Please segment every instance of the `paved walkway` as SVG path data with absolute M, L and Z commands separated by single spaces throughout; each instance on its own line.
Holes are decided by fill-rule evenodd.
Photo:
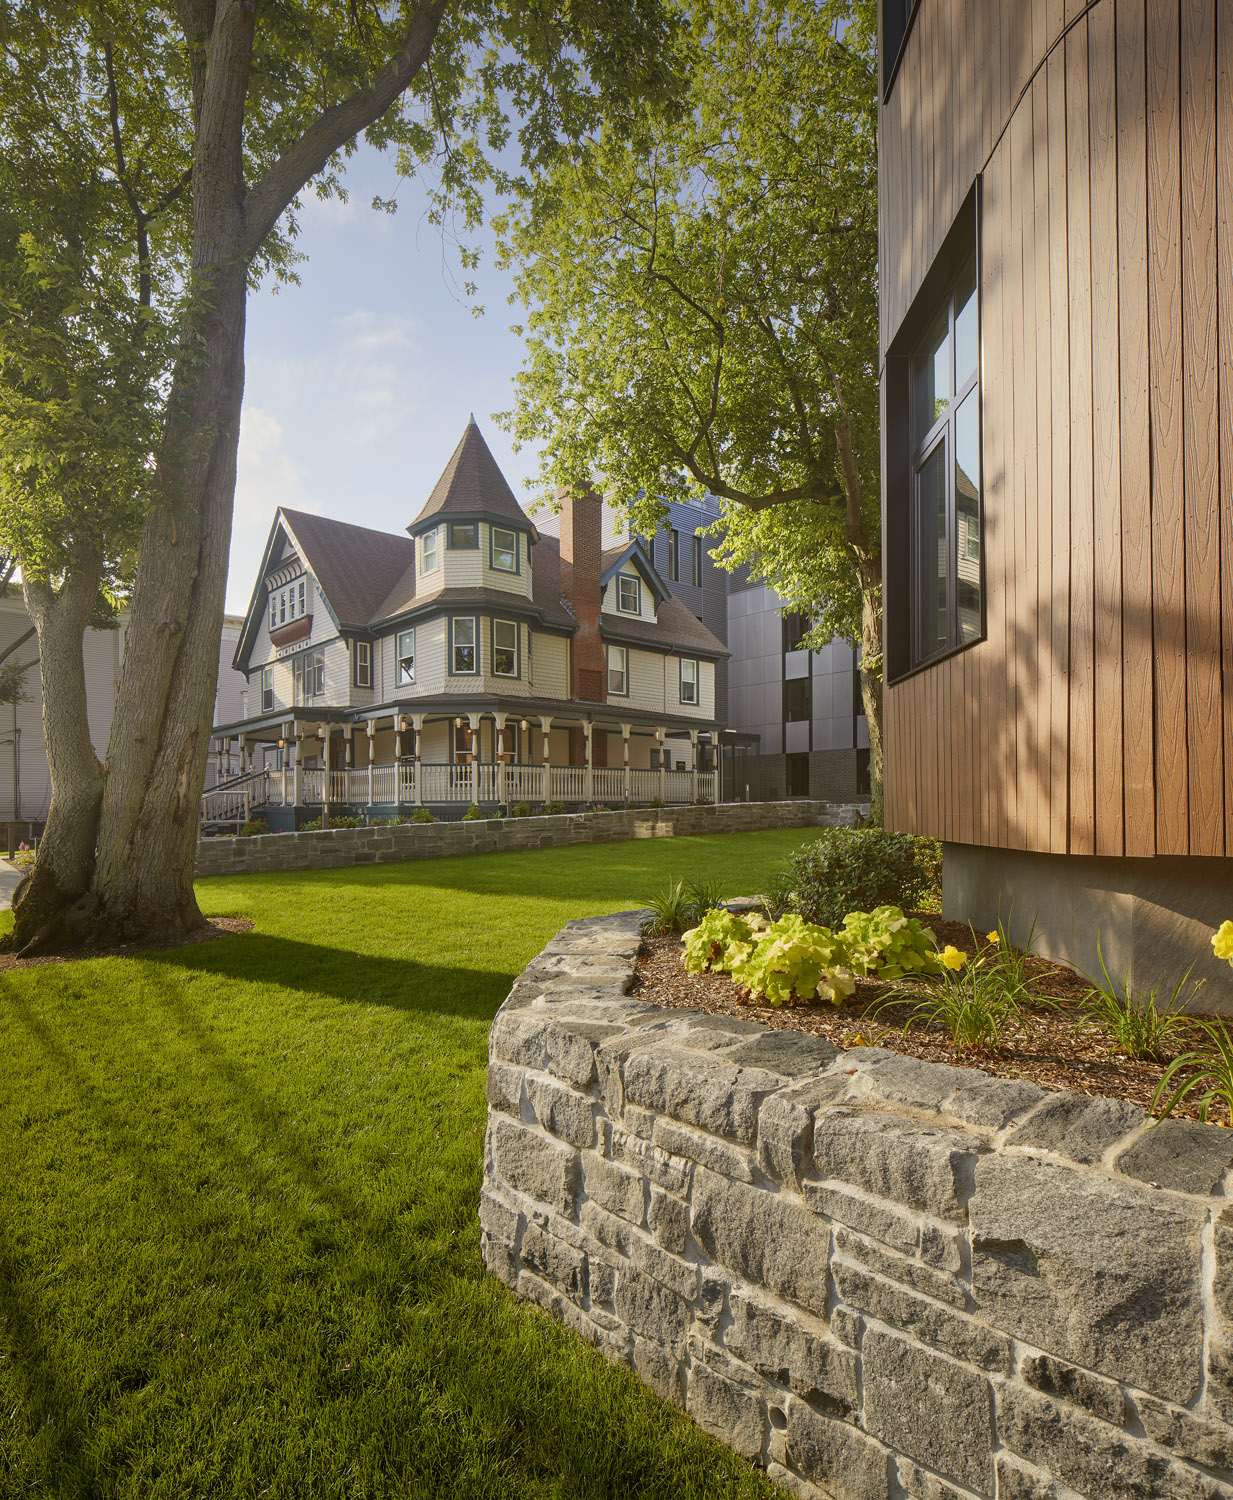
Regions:
M 8 910 L 11 906 L 11 898 L 23 876 L 23 872 L 12 866 L 4 859 L 0 857 L 0 910 Z

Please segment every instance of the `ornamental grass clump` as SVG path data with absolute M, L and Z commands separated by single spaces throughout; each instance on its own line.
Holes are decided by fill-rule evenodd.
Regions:
M 1233 1039 L 1224 1020 L 1194 1018 L 1187 1023 L 1205 1037 L 1207 1042 L 1174 1058 L 1164 1072 L 1152 1100 L 1150 1110 L 1154 1115 L 1160 1105 L 1158 1119 L 1165 1119 L 1193 1090 L 1202 1089 L 1198 1103 L 1200 1120 L 1207 1123 L 1213 1104 L 1221 1104 L 1233 1125 Z M 1233 966 L 1233 920 L 1225 919 L 1212 936 L 1211 945 L 1215 957 Z M 1179 984 L 1184 984 L 1189 974 L 1189 968 Z M 1165 1101 L 1170 1086 L 1175 1084 L 1173 1091 Z
M 650 910 L 651 916 L 643 925 L 643 933 L 649 936 L 657 936 L 690 928 L 721 902 L 723 893 L 722 882 L 712 878 L 692 881 L 677 881 L 645 900 L 643 904 Z
M 1133 1060 L 1164 1062 L 1192 1036 L 1195 1023 L 1184 1009 L 1197 995 L 1203 981 L 1195 981 L 1188 994 L 1184 992 L 1194 965 L 1187 968 L 1164 1002 L 1160 1002 L 1163 980 L 1150 989 L 1136 992 L 1131 988 L 1129 975 L 1119 981 L 1110 976 L 1098 938 L 1097 949 L 1100 978 L 1085 974 L 1092 988 L 1082 1001 L 1082 1017 L 1075 1027 L 1076 1033 L 1103 1037 Z

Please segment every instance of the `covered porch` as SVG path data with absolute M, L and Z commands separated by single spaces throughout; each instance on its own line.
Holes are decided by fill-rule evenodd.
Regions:
M 278 811 L 310 810 L 328 824 L 329 811 L 387 818 L 425 806 L 448 817 L 473 805 L 495 812 L 524 804 L 532 810 L 714 802 L 718 796 L 714 725 L 658 719 L 643 714 L 615 717 L 598 705 L 591 711 L 537 713 L 499 708 L 447 711 L 383 709 L 326 710 L 303 708 L 214 730 L 218 784 L 202 796 L 203 823 L 240 823 Z

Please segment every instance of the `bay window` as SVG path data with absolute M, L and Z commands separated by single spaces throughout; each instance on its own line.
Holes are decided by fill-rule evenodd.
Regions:
M 518 627 L 517 622 L 493 619 L 492 624 L 492 669 L 494 674 L 512 677 L 518 676 Z

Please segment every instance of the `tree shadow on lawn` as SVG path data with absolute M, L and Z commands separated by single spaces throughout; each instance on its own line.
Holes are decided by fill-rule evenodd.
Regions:
M 417 959 L 367 953 L 255 931 L 236 938 L 143 954 L 143 962 L 151 967 L 209 975 L 250 984 L 294 990 L 351 1004 L 377 1004 L 412 1013 L 450 1015 L 469 1020 L 490 1020 L 514 983 L 515 973 L 421 962 Z

